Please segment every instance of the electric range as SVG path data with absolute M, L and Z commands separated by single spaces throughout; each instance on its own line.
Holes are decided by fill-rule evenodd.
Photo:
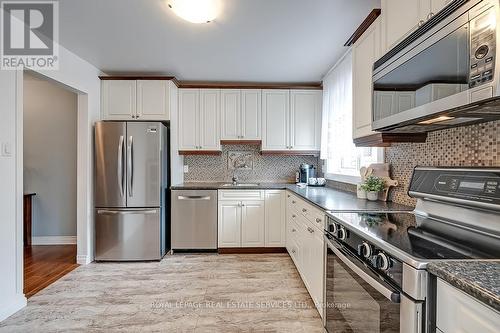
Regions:
M 427 263 L 438 260 L 484 259 L 500 259 L 500 169 L 468 168 L 429 168 L 417 167 L 414 171 L 408 193 L 417 199 L 416 209 L 411 212 L 328 212 L 325 227 L 326 260 L 325 297 L 327 304 L 349 303 L 350 307 L 335 306 L 325 312 L 325 327 L 329 333 L 349 331 L 358 332 L 382 331 L 387 332 L 432 332 L 434 323 L 433 310 L 435 294 L 434 280 L 426 271 Z M 374 315 L 373 320 L 366 320 L 367 313 Z M 368 311 L 369 304 L 379 311 Z

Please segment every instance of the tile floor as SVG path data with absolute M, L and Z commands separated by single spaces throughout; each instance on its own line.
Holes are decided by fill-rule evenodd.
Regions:
M 202 332 L 323 332 L 322 323 L 313 303 L 288 254 L 236 255 L 208 255 L 183 255 L 167 256 L 161 262 L 143 263 L 95 263 L 80 267 L 29 299 L 27 307 L 0 323 L 0 332 Z

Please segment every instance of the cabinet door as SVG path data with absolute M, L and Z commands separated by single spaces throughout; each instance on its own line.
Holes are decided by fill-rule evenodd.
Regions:
M 286 244 L 286 235 L 285 212 L 286 201 L 285 200 L 285 191 L 281 190 L 267 190 L 265 193 L 265 247 L 284 247 Z
M 372 76 L 373 64 L 379 52 L 380 44 L 380 21 L 376 20 L 355 44 L 352 51 L 353 67 L 353 81 L 352 85 L 353 105 L 353 138 L 358 138 L 370 135 L 375 133 L 371 130 L 372 118 Z
M 223 140 L 235 140 L 240 139 L 242 135 L 240 126 L 241 124 L 241 94 L 240 90 L 227 90 L 223 89 L 221 92 L 221 116 L 222 124 L 221 129 L 222 133 L 221 138 Z
M 264 230 L 265 216 L 265 206 L 264 201 L 242 201 L 241 226 L 241 247 L 263 247 L 265 244 Z
M 245 140 L 261 140 L 261 120 L 262 114 L 261 109 L 261 90 L 254 89 L 241 90 L 241 134 Z
M 262 115 L 263 113 L 262 127 L 263 135 L 262 150 L 286 150 L 289 146 L 288 134 L 289 130 L 289 90 L 262 90 Z
M 302 90 L 292 90 L 290 93 L 290 125 L 290 142 L 289 144 L 293 150 L 320 150 L 321 103 L 322 91 Z
M 136 114 L 136 80 L 103 80 L 101 83 L 101 103 L 103 120 L 131 120 Z
M 179 122 L 178 134 L 179 142 L 179 150 L 194 150 L 198 149 L 199 145 L 199 89 L 179 89 L 179 111 L 178 109 L 179 114 L 178 118 Z
M 240 201 L 219 201 L 218 208 L 218 248 L 227 247 L 241 247 L 241 205 Z
M 170 120 L 169 99 L 169 85 L 172 82 L 165 80 L 137 80 L 137 118 L 141 120 L 148 120 L 163 121 Z
M 425 21 L 428 14 L 429 14 L 427 0 L 382 0 L 381 6 L 382 6 L 384 36 L 385 40 L 383 44 L 387 52 L 400 41 L 412 32 L 417 29 L 420 21 Z
M 314 301 L 319 312 L 322 317 L 323 315 L 323 311 L 322 307 L 323 301 L 324 264 L 324 244 L 323 235 L 318 230 L 314 230 L 311 236 L 310 241 L 310 252 L 311 256 L 310 269 L 310 289 L 311 296 Z
M 201 89 L 200 92 L 200 144 L 202 150 L 220 150 L 220 89 Z

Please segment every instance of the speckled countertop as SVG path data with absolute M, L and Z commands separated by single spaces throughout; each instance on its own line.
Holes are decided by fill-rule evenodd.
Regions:
M 495 309 L 500 312 L 500 260 L 448 260 L 450 261 L 435 262 L 429 263 L 427 267 L 429 272 L 442 279 L 457 288 L 465 292 Z
M 278 183 L 261 183 L 257 186 L 241 187 L 224 187 L 222 183 L 192 182 L 194 183 L 186 183 L 172 186 L 171 190 L 204 190 L 227 189 L 286 189 L 291 191 L 315 205 L 324 210 L 335 211 L 386 211 L 391 210 L 408 211 L 413 210 L 413 207 L 401 205 L 394 202 L 370 201 L 357 198 L 355 193 L 343 191 L 327 187 L 299 187 L 294 184 Z

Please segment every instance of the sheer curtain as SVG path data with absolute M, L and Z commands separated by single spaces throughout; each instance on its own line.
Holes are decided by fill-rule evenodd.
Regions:
M 323 80 L 323 102 L 322 125 L 321 152 L 320 159 L 327 160 L 325 172 L 327 178 L 336 180 L 352 182 L 353 183 L 359 181 L 359 170 L 361 166 L 366 166 L 372 163 L 377 163 L 383 159 L 383 154 L 380 148 L 356 148 L 353 142 L 352 137 L 353 94 L 352 93 L 352 52 L 349 50 L 342 59 L 326 76 Z

